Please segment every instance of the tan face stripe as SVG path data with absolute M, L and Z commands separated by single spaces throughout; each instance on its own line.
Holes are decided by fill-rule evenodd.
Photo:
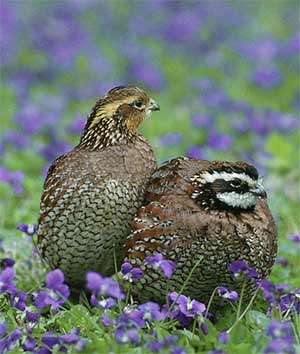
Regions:
M 112 117 L 115 113 L 120 105 L 123 104 L 130 104 L 136 100 L 139 99 L 139 96 L 131 96 L 124 99 L 104 104 L 103 107 L 99 107 L 98 111 L 97 111 L 96 115 L 91 124 L 90 127 L 91 128 L 97 124 L 98 124 L 100 120 L 104 117 Z

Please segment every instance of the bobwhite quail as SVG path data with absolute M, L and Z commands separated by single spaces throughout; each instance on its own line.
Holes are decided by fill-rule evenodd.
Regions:
M 159 110 L 159 105 L 142 90 L 133 86 L 119 86 L 109 91 L 107 95 L 97 101 L 88 118 L 79 143 L 73 150 L 55 160 L 49 170 L 45 182 L 40 207 L 40 216 L 38 222 L 38 245 L 41 255 L 52 268 L 60 268 L 64 273 L 67 282 L 75 288 L 83 285 L 86 271 L 93 270 L 105 275 L 112 275 L 115 271 L 115 264 L 119 264 L 123 257 L 123 244 L 130 230 L 130 221 L 142 203 L 145 189 L 151 174 L 156 169 L 156 161 L 151 147 L 144 137 L 138 133 L 138 128 L 142 121 L 153 111 Z
M 231 263 L 240 259 L 246 261 L 250 267 L 255 267 L 262 277 L 269 275 L 277 253 L 276 228 L 266 200 L 266 192 L 261 184 L 256 168 L 244 162 L 204 161 L 180 157 L 167 162 L 153 173 L 146 191 L 145 204 L 139 210 L 132 224 L 132 231 L 125 245 L 126 258 L 132 265 L 141 267 L 144 271 L 144 277 L 133 286 L 140 301 L 152 300 L 164 303 L 166 289 L 179 291 L 192 269 L 199 260 L 199 264 L 194 271 L 183 292 L 187 296 L 206 302 L 217 286 L 224 286 L 232 290 L 240 290 L 242 281 L 234 280 L 229 269 Z M 158 269 L 153 269 L 144 259 L 160 252 L 165 258 L 176 262 L 176 268 L 171 279 L 167 281 Z M 250 296 L 256 286 L 249 280 L 245 292 L 245 299 Z

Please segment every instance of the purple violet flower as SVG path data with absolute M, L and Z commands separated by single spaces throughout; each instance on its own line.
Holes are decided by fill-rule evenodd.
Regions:
M 82 338 L 78 340 L 75 346 L 75 349 L 80 352 L 81 351 L 83 350 L 88 342 L 88 339 L 84 338 Z
M 287 267 L 289 265 L 289 261 L 288 259 L 283 257 L 279 257 L 278 259 L 277 257 L 276 264 L 279 264 L 283 266 L 283 267 Z
M 48 273 L 46 277 L 46 286 L 47 288 L 58 292 L 66 298 L 69 296 L 69 290 L 68 286 L 64 283 L 64 275 L 63 273 L 59 268 Z
M 35 302 L 36 308 L 41 309 L 50 305 L 52 309 L 56 310 L 63 304 L 64 304 L 66 300 L 70 294 L 69 288 L 64 282 L 64 274 L 60 269 L 56 269 L 56 270 L 49 272 L 46 277 L 46 285 L 45 290 L 40 290 L 36 295 Z
M 224 150 L 229 149 L 233 142 L 233 138 L 227 134 L 223 133 L 220 133 L 215 131 L 211 131 L 208 136 L 207 140 L 207 144 L 213 149 L 218 150 Z
M 167 260 L 164 259 L 163 255 L 159 253 L 156 253 L 152 256 L 147 256 L 145 260 L 150 264 L 153 269 L 158 270 L 156 269 L 161 269 L 163 272 L 166 278 L 171 278 L 174 271 L 176 267 L 176 265 L 173 261 Z
M 299 316 L 300 313 L 300 288 L 297 289 L 289 293 L 281 295 L 280 297 L 279 304 L 280 311 L 283 313 L 294 310 Z
M 236 43 L 234 47 L 238 54 L 242 55 L 255 62 L 259 61 L 262 62 L 267 63 L 271 62 L 278 56 L 279 52 L 279 43 L 272 38 L 265 38 L 254 41 L 248 42 L 242 42 Z
M 47 353 L 51 353 L 50 348 L 51 350 L 53 346 L 60 343 L 60 341 L 59 337 L 54 335 L 51 331 L 48 331 L 44 333 L 41 339 L 41 348 L 47 349 L 48 350 Z
M 300 241 L 300 234 L 289 234 L 287 237 L 288 239 L 295 243 L 299 243 Z
M 35 312 L 27 311 L 26 312 L 26 320 L 29 322 L 36 323 L 38 320 L 40 316 L 40 314 Z
M 9 144 L 15 148 L 23 149 L 27 147 L 29 144 L 29 137 L 14 130 L 8 130 L 3 137 L 3 139 L 4 145 L 5 145 Z
M 214 121 L 212 117 L 208 115 L 200 113 L 195 113 L 197 114 L 193 114 L 192 118 L 191 118 L 193 126 L 197 127 L 198 128 L 208 129 L 212 127 L 214 123 Z
M 7 292 L 14 293 L 16 290 L 16 288 L 13 281 L 14 281 L 15 273 L 14 269 L 11 267 L 6 267 L 0 274 L 0 292 L 4 293 Z
M 66 141 L 57 139 L 55 136 L 55 138 L 51 136 L 51 143 L 40 148 L 40 153 L 44 156 L 47 161 L 52 161 L 58 157 L 58 156 L 68 152 L 71 149 L 71 145 Z
M 280 338 L 276 338 L 278 339 L 274 339 L 270 340 L 264 350 L 264 354 L 276 354 L 276 353 L 280 354 L 284 353 L 285 354 L 296 354 L 295 350 L 294 349 L 291 345 L 290 342 Z
M 187 353 L 184 348 L 183 348 L 179 346 L 174 346 L 171 350 L 171 354 L 185 354 Z
M 179 7 L 168 19 L 168 21 L 166 21 L 162 30 L 163 35 L 168 44 L 173 43 L 179 42 L 184 43 L 184 42 L 188 43 L 192 42 L 193 44 L 193 39 L 197 38 L 202 24 L 202 17 L 191 9 Z
M 269 304 L 269 308 L 267 314 L 269 315 L 274 307 L 278 306 L 279 310 L 283 313 L 293 310 L 297 313 L 300 313 L 300 288 L 288 293 L 283 293 L 292 287 L 288 284 L 276 284 L 276 285 L 265 279 L 257 281 L 258 286 L 262 289 L 264 297 Z
M 93 294 L 91 297 L 90 301 L 92 305 L 101 309 L 109 309 L 115 306 L 116 305 L 116 301 L 111 297 L 106 298 L 108 299 L 103 299 L 99 300 L 96 295 Z
M 21 338 L 22 334 L 21 330 L 18 328 L 14 330 L 2 339 L 1 337 L 0 342 L 0 353 L 8 352 L 13 349 L 16 345 L 16 342 Z
M 7 331 L 7 327 L 6 323 L 2 322 L 0 322 L 0 337 L 2 337 Z
M 143 320 L 147 320 L 147 321 L 155 319 L 153 320 L 156 320 L 161 321 L 165 316 L 164 312 L 160 311 L 160 307 L 157 303 L 149 301 L 138 306 L 138 310 L 142 311 L 143 315 Z
M 73 134 L 77 134 L 82 132 L 84 128 L 86 120 L 87 119 L 81 116 L 78 116 L 74 118 L 71 123 L 66 129 L 67 132 Z
M 203 104 L 209 107 L 219 108 L 224 109 L 224 107 L 228 106 L 230 102 L 229 98 L 223 90 L 216 88 L 210 92 L 206 92 L 201 95 L 201 100 Z
M 159 66 L 156 65 L 153 60 L 147 56 L 146 53 L 136 53 L 136 56 L 130 55 L 128 66 L 128 71 L 127 75 L 130 76 L 131 80 L 139 81 L 144 83 L 148 87 L 152 90 L 159 90 L 163 87 L 165 82 L 164 75 Z
M 289 339 L 293 338 L 293 332 L 291 324 L 289 321 L 284 322 L 276 321 L 278 320 L 274 320 L 269 323 L 266 334 L 269 336 L 270 336 L 275 339 L 276 338 L 280 338 L 278 337 Z
M 204 158 L 203 147 L 200 145 L 193 145 L 189 146 L 186 152 L 186 156 L 190 158 L 199 159 L 199 160 Z
M 24 311 L 26 308 L 26 303 L 25 303 L 27 296 L 25 292 L 16 290 L 11 294 L 10 299 L 11 306 L 12 306 L 16 308 L 21 311 Z
M 279 85 L 282 81 L 282 75 L 280 71 L 277 67 L 268 65 L 263 67 L 259 68 L 253 72 L 250 78 L 251 81 L 256 85 L 265 89 L 273 88 L 274 87 Z
M 37 224 L 28 224 L 20 223 L 19 225 L 18 223 L 17 229 L 25 233 L 29 236 L 33 236 L 36 232 L 38 227 Z
M 174 342 L 178 340 L 178 336 L 176 335 L 169 335 L 165 337 L 162 340 L 162 341 L 164 344 L 164 346 L 172 346 L 170 345 L 174 344 Z
M 267 335 L 271 337 L 271 339 L 267 345 L 264 351 L 265 354 L 277 353 L 296 354 L 294 349 L 293 344 L 295 344 L 295 338 L 293 332 L 292 327 L 290 322 L 281 322 L 276 320 L 272 320 L 268 326 L 267 331 Z
M 205 336 L 208 335 L 208 329 L 206 323 L 203 321 L 201 321 L 200 328 L 202 332 Z
M 198 300 L 190 299 L 190 298 L 183 295 L 180 295 L 177 300 L 176 302 L 179 306 L 180 311 L 181 311 L 185 316 L 194 318 L 197 315 L 204 312 L 206 308 L 204 304 L 197 301 Z
M 258 281 L 257 280 L 257 285 L 262 289 L 265 300 L 269 303 L 269 308 L 267 312 L 269 315 L 274 305 L 275 307 L 279 300 L 279 294 L 277 294 L 275 285 L 269 281 L 265 279 L 263 279 Z
M 249 278 L 258 278 L 259 274 L 255 269 L 248 266 L 247 262 L 246 262 L 243 260 L 237 260 L 230 264 L 229 269 L 234 275 L 236 277 L 241 276 L 239 275 L 244 274 Z
M 22 184 L 24 177 L 24 173 L 21 171 L 10 171 L 5 167 L 0 166 L 0 181 L 6 182 L 10 184 L 16 194 L 18 194 L 22 193 L 24 189 Z
M 236 119 L 232 119 L 231 122 L 231 127 L 239 133 L 246 133 L 249 129 L 248 122 L 244 119 L 238 118 Z
M 217 338 L 220 343 L 227 344 L 229 337 L 229 335 L 227 331 L 222 331 L 224 332 L 220 332 Z
M 15 263 L 15 260 L 14 260 L 10 258 L 5 258 L 0 260 L 0 264 L 1 268 L 13 267 Z
M 161 134 L 160 141 L 163 146 L 170 146 L 174 145 L 179 144 L 182 142 L 182 134 L 178 132 L 168 132 L 170 133 L 166 133 L 162 135 Z
M 202 303 L 183 295 L 180 295 L 175 291 L 168 294 L 169 307 L 173 307 L 172 311 L 169 313 L 170 318 L 175 318 L 179 321 L 182 326 L 186 326 L 195 318 L 202 315 L 206 311 L 206 306 Z M 205 333 L 205 326 L 203 326 L 203 329 Z M 175 306 L 171 304 L 175 302 Z
M 114 336 L 117 343 L 122 344 L 131 343 L 133 344 L 139 342 L 139 334 L 137 328 L 132 328 L 128 329 L 125 325 L 121 325 L 117 326 L 114 332 Z
M 143 318 L 144 317 L 144 313 L 140 310 L 136 309 L 129 305 L 124 308 L 123 313 L 115 320 L 115 324 L 118 325 L 124 325 L 128 328 L 142 328 L 145 326 L 146 322 Z
M 98 296 L 98 295 L 109 296 L 116 299 L 124 299 L 125 297 L 124 293 L 123 293 L 119 284 L 117 281 L 111 278 L 105 278 L 101 276 L 101 275 L 95 272 L 88 272 L 86 277 L 87 283 L 86 287 Z
M 44 333 L 41 340 L 41 348 L 39 352 L 40 353 L 50 354 L 52 353 L 52 349 L 55 345 L 59 345 L 58 351 L 67 352 L 67 347 L 64 346 L 67 345 L 74 344 L 77 346 L 75 347 L 83 348 L 86 343 L 86 340 L 79 337 L 80 330 L 81 329 L 77 328 L 70 332 L 71 333 L 66 333 L 59 336 L 57 336 L 50 331 Z
M 22 346 L 23 350 L 27 352 L 30 352 L 35 353 L 35 349 L 37 342 L 37 340 L 32 337 L 28 336 L 30 337 L 27 337 L 23 345 Z
M 102 324 L 106 327 L 110 326 L 111 322 L 112 322 L 110 318 L 107 314 L 102 314 Z
M 61 335 L 60 338 L 65 344 L 73 344 L 78 342 L 80 338 L 79 336 L 80 330 L 79 328 L 75 328 L 72 332 Z
M 163 347 L 163 343 L 159 341 L 155 340 L 151 342 L 150 342 L 147 347 L 148 349 L 149 350 L 153 352 L 157 353 L 161 352 L 161 350 Z
M 142 278 L 143 276 L 143 272 L 140 268 L 136 267 L 133 267 L 130 263 L 126 262 L 122 264 L 121 269 L 121 274 L 123 275 L 123 279 L 127 280 L 127 281 L 131 282 L 134 280 L 138 280 Z
M 229 300 L 230 301 L 236 301 L 238 298 L 238 293 L 235 291 L 231 291 L 226 288 L 222 286 L 221 286 L 217 288 L 218 295 L 224 298 Z
M 155 340 L 149 343 L 148 345 L 148 349 L 154 352 L 161 353 L 163 348 L 164 349 L 170 348 L 172 349 L 179 348 L 174 345 L 174 342 L 179 338 L 175 335 L 170 335 L 165 337 L 161 340 Z

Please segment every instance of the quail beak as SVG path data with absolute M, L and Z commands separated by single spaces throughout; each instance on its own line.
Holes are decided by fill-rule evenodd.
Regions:
M 266 198 L 267 196 L 267 194 L 262 184 L 258 183 L 255 186 L 255 188 L 251 189 L 252 194 L 254 194 L 254 195 L 262 198 Z
M 160 107 L 157 102 L 152 99 L 151 98 L 150 103 L 148 109 L 151 112 L 155 111 L 159 111 L 160 109 Z

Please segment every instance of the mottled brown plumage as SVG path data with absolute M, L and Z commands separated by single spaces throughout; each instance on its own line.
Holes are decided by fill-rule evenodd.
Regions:
M 158 110 L 159 106 L 142 90 L 133 86 L 121 86 L 113 89 L 104 97 L 98 100 L 89 116 L 79 144 L 73 150 L 57 159 L 50 168 L 44 184 L 44 190 L 41 200 L 38 233 L 38 247 L 42 256 L 52 268 L 59 268 L 64 272 L 67 282 L 74 287 L 79 287 L 83 285 L 86 272 L 90 270 L 97 271 L 105 275 L 112 275 L 115 271 L 115 260 L 118 265 L 123 256 L 123 250 L 122 245 L 130 230 L 129 223 L 142 202 L 145 188 L 156 164 L 152 149 L 148 142 L 137 131 L 140 124 L 151 111 Z
M 266 203 L 266 194 L 260 182 L 255 168 L 243 162 L 203 161 L 184 158 L 178 158 L 166 163 L 153 174 L 146 192 L 146 202 L 139 210 L 132 224 L 132 232 L 125 245 L 126 251 L 126 260 L 135 266 L 140 266 L 145 272 L 145 276 L 134 285 L 136 295 L 141 301 L 152 300 L 164 302 L 166 289 L 179 291 L 197 261 L 202 259 L 192 275 L 184 290 L 184 294 L 202 301 L 207 302 L 215 287 L 222 285 L 231 289 L 241 290 L 241 282 L 234 280 L 228 268 L 234 260 L 244 259 L 251 267 L 255 267 L 262 277 L 268 276 L 274 262 L 277 249 L 275 223 Z M 168 286 L 166 280 L 159 270 L 152 269 L 145 261 L 145 257 L 157 253 L 161 253 L 168 259 L 176 262 L 177 266 Z M 255 287 L 250 281 L 246 289 L 246 299 Z

